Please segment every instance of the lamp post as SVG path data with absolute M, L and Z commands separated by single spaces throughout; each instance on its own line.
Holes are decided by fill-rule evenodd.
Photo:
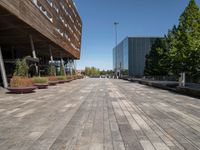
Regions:
M 115 41 L 116 47 L 117 45 L 117 39 L 118 41 L 117 37 L 118 39 L 117 30 L 117 26 L 119 23 L 118 22 L 114 22 L 115 32 L 115 39 L 116 37 Z
M 114 28 L 115 28 L 115 50 L 117 54 L 117 42 L 118 42 L 117 26 L 119 24 L 119 22 L 114 22 Z M 116 70 L 116 73 L 118 78 L 118 73 L 117 73 L 117 70 Z M 117 69 L 116 67 L 115 69 Z M 115 56 L 116 57 L 116 56 Z M 115 58 L 116 59 L 116 58 Z M 116 62 L 117 63 L 117 62 Z

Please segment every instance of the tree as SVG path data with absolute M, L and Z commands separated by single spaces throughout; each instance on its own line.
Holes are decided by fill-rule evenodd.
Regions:
M 106 75 L 107 73 L 107 71 L 103 70 L 101 72 L 100 70 L 100 75 Z
M 89 67 L 85 67 L 85 72 L 84 70 L 85 75 L 89 76 L 90 74 L 90 68 Z
M 51 76 L 56 76 L 56 66 L 55 68 L 54 64 L 50 64 L 48 67 L 48 75 Z
M 167 56 L 166 51 L 167 53 L 166 46 L 166 40 L 164 39 L 157 39 L 153 45 L 152 45 L 150 53 L 146 56 L 146 64 L 145 68 L 144 73 L 146 76 L 163 76 L 168 75 L 168 69 L 166 61 Z
M 23 60 L 18 59 L 16 62 L 16 65 L 14 73 L 15 76 L 28 77 L 28 72 L 29 68 L 27 64 L 26 59 L 21 59 Z
M 179 68 L 179 64 L 175 62 L 178 60 L 176 59 L 174 59 L 174 55 L 175 57 L 177 52 L 177 48 L 175 46 L 178 41 L 176 35 L 177 37 L 177 27 L 174 25 L 172 29 L 173 30 L 169 30 L 167 35 L 165 35 L 166 47 L 166 54 L 164 60 L 165 58 L 165 63 L 167 67 L 169 72 L 167 73 L 173 75 L 178 75 L 180 72 L 181 71 L 177 68 Z
M 189 75 L 193 77 L 199 77 L 200 65 L 200 14 L 199 9 L 197 5 L 194 0 L 190 0 L 189 4 L 184 11 L 180 17 L 179 22 L 179 24 L 176 30 L 175 36 L 170 48 L 169 55 L 171 59 L 171 63 L 173 66 L 171 67 L 174 74 L 178 74 L 182 72 L 186 72 Z
M 107 74 L 109 75 L 113 75 L 114 74 L 113 70 L 107 70 Z
M 65 76 L 65 69 L 62 64 L 60 67 L 60 74 L 61 76 Z
M 90 76 L 99 76 L 100 74 L 100 70 L 94 67 L 89 68 L 91 67 L 85 67 L 85 72 L 84 70 L 85 75 Z
M 163 45 L 161 41 L 157 41 L 152 47 L 151 51 L 146 58 L 146 62 L 145 75 L 163 75 L 167 74 L 172 74 L 178 76 L 182 72 L 186 72 L 191 78 L 196 79 L 200 78 L 200 12 L 198 6 L 195 2 L 195 0 L 190 0 L 188 5 L 182 14 L 179 19 L 178 27 L 174 26 L 171 31 L 170 29 L 164 39 L 165 43 Z
M 102 70 L 101 72 L 100 70 L 100 75 L 113 75 L 115 73 L 111 70 Z

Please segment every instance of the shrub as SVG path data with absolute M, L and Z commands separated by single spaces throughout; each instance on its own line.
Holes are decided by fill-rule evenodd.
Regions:
M 49 79 L 47 80 L 52 81 L 58 81 L 57 77 L 55 76 L 51 76 L 47 78 Z
M 51 63 L 48 67 L 48 75 L 51 76 L 56 76 L 56 67 L 52 64 Z
M 35 83 L 48 83 L 48 78 L 44 77 L 35 77 L 31 79 L 33 80 L 32 81 Z
M 77 80 L 75 79 L 77 79 L 77 75 L 73 75 L 73 79 Z
M 84 78 L 84 76 L 82 75 L 78 75 L 76 76 L 80 79 Z
M 71 76 L 67 76 L 66 79 L 69 80 L 73 79 L 73 77 Z
M 66 80 L 66 76 L 57 76 L 57 79 L 60 80 Z
M 72 71 L 72 75 L 76 75 L 76 70 L 74 68 Z
M 61 76 L 65 76 L 65 69 L 61 64 L 60 70 L 60 74 Z
M 28 77 L 28 72 L 29 68 L 25 59 L 21 60 L 19 58 L 16 62 L 16 68 L 15 66 L 14 76 Z
M 29 87 L 33 86 L 33 83 L 31 79 L 24 77 L 17 76 L 13 76 L 10 82 L 10 86 L 13 87 Z

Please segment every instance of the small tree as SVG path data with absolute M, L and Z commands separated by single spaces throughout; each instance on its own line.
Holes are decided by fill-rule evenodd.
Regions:
M 61 64 L 60 69 L 60 74 L 61 76 L 65 76 L 65 69 Z
M 106 75 L 107 73 L 107 71 L 103 70 L 101 72 L 100 70 L 100 75 Z
M 28 74 L 29 68 L 25 59 L 20 60 L 19 58 L 16 62 L 16 67 L 14 72 L 14 76 L 28 77 Z
M 85 67 L 85 72 L 84 70 L 85 74 L 85 75 L 90 76 L 99 76 L 100 74 L 100 70 L 94 67 L 89 68 L 91 67 Z
M 74 69 L 72 69 L 72 75 L 76 75 L 76 70 Z
M 89 67 L 85 67 L 85 72 L 84 70 L 85 74 L 85 75 L 90 76 L 90 68 Z
M 52 64 L 51 63 L 48 67 L 48 75 L 51 76 L 56 76 L 56 67 Z
M 146 63 L 144 73 L 147 76 L 163 76 L 168 75 L 168 70 L 166 62 L 167 59 L 166 58 L 167 56 L 166 51 L 166 44 L 165 39 L 157 39 L 153 45 L 152 45 L 150 53 L 146 56 Z

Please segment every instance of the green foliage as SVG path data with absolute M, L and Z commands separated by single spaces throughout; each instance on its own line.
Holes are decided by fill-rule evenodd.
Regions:
M 62 80 L 66 80 L 66 76 L 57 76 L 57 80 L 64 81 Z
M 200 77 L 200 12 L 198 6 L 195 2 L 195 0 L 190 0 L 189 4 L 188 5 L 180 17 L 178 27 L 174 26 L 168 33 L 165 37 L 164 42 L 165 40 L 165 44 L 161 44 L 163 43 L 157 41 L 154 46 L 153 46 L 149 55 L 147 56 L 145 72 L 145 75 L 163 75 L 172 74 L 176 76 L 177 76 L 182 72 L 186 72 L 186 74 L 197 81 Z
M 60 69 L 60 74 L 61 76 L 65 76 L 65 69 L 61 64 Z
M 198 7 L 194 0 L 190 0 L 190 2 L 180 17 L 179 22 L 179 24 L 175 31 L 174 36 L 171 42 L 171 48 L 170 46 L 169 56 L 171 59 L 171 63 L 173 66 L 171 67 L 174 74 L 177 74 L 181 72 L 186 72 L 188 75 L 193 76 L 199 76 L 200 66 L 200 12 Z
M 103 70 L 101 72 L 98 68 L 92 67 L 87 67 L 86 66 L 85 71 L 82 72 L 83 75 L 89 76 L 93 76 L 108 75 L 112 75 L 115 73 L 111 70 Z
M 168 71 L 168 67 L 166 61 L 167 56 L 166 43 L 165 39 L 157 39 L 153 45 L 152 45 L 150 53 L 146 56 L 146 64 L 145 68 L 144 73 L 146 76 L 163 76 L 168 75 L 169 69 Z
M 69 75 L 67 76 L 66 77 L 67 80 L 72 80 L 73 78 L 73 76 Z
M 33 83 L 48 83 L 48 78 L 44 77 L 33 77 L 32 79 Z
M 107 71 L 103 70 L 101 72 L 100 70 L 100 75 L 107 75 Z
M 76 75 L 76 70 L 74 69 L 72 69 L 72 75 Z
M 113 75 L 115 73 L 111 70 L 102 70 L 101 72 L 100 70 L 100 75 Z
M 129 73 L 127 69 L 126 70 L 122 70 L 121 73 L 123 76 L 128 76 L 128 72 Z M 115 73 L 110 74 L 113 75 Z
M 114 75 L 114 71 L 112 70 L 107 70 L 107 74 L 110 75 Z M 127 70 L 126 70 L 127 72 L 129 71 Z
M 99 76 L 100 74 L 100 70 L 94 67 L 89 68 L 91 67 L 86 67 L 85 70 L 85 75 L 88 76 Z
M 54 81 L 58 81 L 58 78 L 55 76 L 50 76 L 48 77 L 48 81 L 51 81 L 49 82 Z
M 48 75 L 51 76 L 56 76 L 56 67 L 52 64 L 51 63 L 48 67 Z
M 182 73 L 182 69 L 180 69 L 180 67 L 179 63 L 176 63 L 181 60 L 178 59 L 174 57 L 176 57 L 178 52 L 181 52 L 179 51 L 178 51 L 175 45 L 178 43 L 177 36 L 177 27 L 175 26 L 171 29 L 173 30 L 169 30 L 167 35 L 165 37 L 166 42 L 167 46 L 168 47 L 166 47 L 168 51 L 167 53 L 167 57 L 166 59 L 168 60 L 169 70 L 173 75 L 178 76 L 181 71 Z
M 20 88 L 18 87 L 29 87 L 33 86 L 33 83 L 31 79 L 26 77 L 17 76 L 13 76 L 10 82 L 10 87 L 16 88 L 16 87 Z
M 21 59 L 23 60 L 18 59 L 16 62 L 16 68 L 15 66 L 14 76 L 28 77 L 28 72 L 29 68 L 27 64 L 25 59 Z

